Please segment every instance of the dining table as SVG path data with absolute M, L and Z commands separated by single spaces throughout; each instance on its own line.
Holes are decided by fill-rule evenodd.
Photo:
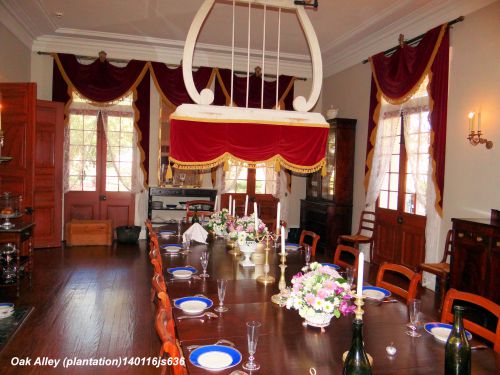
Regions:
M 256 282 L 257 278 L 265 273 L 265 251 L 262 246 L 252 257 L 255 267 L 244 267 L 240 265 L 241 255 L 230 254 L 226 239 L 209 236 L 207 243 L 192 243 L 188 251 L 173 253 L 162 252 L 167 292 L 173 306 L 177 299 L 189 296 L 203 295 L 213 301 L 212 311 L 218 304 L 217 279 L 226 279 L 227 283 L 224 305 L 228 308 L 227 312 L 217 313 L 217 318 L 185 319 L 186 314 L 178 308 L 173 308 L 177 337 L 181 347 L 189 374 L 208 374 L 214 372 L 194 365 L 190 360 L 191 346 L 213 345 L 220 340 L 229 340 L 242 355 L 241 363 L 216 372 L 220 374 L 230 374 L 236 370 L 251 372 L 242 369 L 242 364 L 248 360 L 247 333 L 246 322 L 257 321 L 261 323 L 255 357 L 261 368 L 251 374 L 313 374 L 322 375 L 343 373 L 343 354 L 351 347 L 353 314 L 333 319 L 323 332 L 320 328 L 303 325 L 304 320 L 299 316 L 298 311 L 273 303 L 270 298 L 279 292 L 278 286 L 281 274 L 279 247 L 269 246 L 269 273 L 276 281 L 267 285 Z M 408 313 L 406 304 L 402 300 L 392 303 L 365 300 L 363 318 L 363 337 L 366 351 L 373 359 L 372 374 L 424 375 L 444 373 L 444 344 L 425 331 L 422 323 L 416 328 L 422 335 L 414 338 L 407 334 Z M 472 351 L 472 374 L 500 374 L 500 355 L 490 348 Z M 303 250 L 287 251 L 284 276 L 288 287 L 293 276 L 302 270 L 305 264 Z M 172 277 L 168 268 L 193 266 L 198 272 L 190 279 L 179 279 Z M 202 251 L 210 253 L 207 271 L 209 277 L 201 278 L 202 269 L 200 259 Z M 168 238 L 160 238 L 160 245 L 183 242 L 178 236 L 173 235 Z M 471 345 L 484 343 L 474 336 Z M 397 351 L 391 355 L 386 347 L 394 347 Z M 429 321 L 423 313 L 421 322 Z

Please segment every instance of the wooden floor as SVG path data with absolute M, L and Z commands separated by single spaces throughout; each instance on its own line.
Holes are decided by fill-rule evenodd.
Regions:
M 160 344 L 153 326 L 154 309 L 149 300 L 150 271 L 145 241 L 140 241 L 140 245 L 115 245 L 111 247 L 76 247 L 36 250 L 34 256 L 33 288 L 30 292 L 27 281 L 23 282 L 20 298 L 15 298 L 15 288 L 0 288 L 0 302 L 13 302 L 18 306 L 34 306 L 35 310 L 0 355 L 0 374 L 159 374 L 160 370 L 150 366 L 137 366 L 123 365 L 119 368 L 112 366 L 76 366 L 66 369 L 62 367 L 63 358 L 91 359 L 150 358 L 158 353 Z M 434 293 L 426 290 L 421 293 L 425 313 L 435 319 Z M 62 359 L 57 368 L 33 364 L 37 358 Z M 15 358 L 31 359 L 31 366 L 14 366 L 10 363 Z M 370 282 L 375 281 L 376 267 L 364 267 Z

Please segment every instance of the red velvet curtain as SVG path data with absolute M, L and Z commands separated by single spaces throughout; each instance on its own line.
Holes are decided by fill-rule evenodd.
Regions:
M 157 62 L 151 62 L 152 75 L 156 86 L 162 97 L 167 103 L 174 107 L 178 106 L 185 103 L 193 103 L 185 87 L 183 78 L 182 67 L 179 67 L 171 69 L 166 64 Z M 201 67 L 194 71 L 193 72 L 193 77 L 196 88 L 199 91 L 210 86 L 215 75 L 216 69 L 208 67 Z
M 436 186 L 436 208 L 441 214 L 443 199 L 446 137 L 449 53 L 449 31 L 446 23 L 427 32 L 417 46 L 413 47 L 406 45 L 396 51 L 392 56 L 388 57 L 382 53 L 372 56 L 370 60 L 372 67 L 372 77 L 369 122 L 367 149 L 367 159 L 365 184 L 367 188 L 371 164 L 371 160 L 375 139 L 375 131 L 377 126 L 381 101 L 381 97 L 393 104 L 401 104 L 410 98 L 416 91 L 428 73 L 430 78 L 429 90 L 431 109 L 430 117 L 433 136 L 430 153 L 435 165 L 433 172 Z
M 276 82 L 279 82 L 278 95 L 278 103 L 287 110 L 293 110 L 293 100 L 294 92 L 293 85 L 295 78 L 290 76 L 280 75 L 278 80 L 270 81 L 264 80 L 264 94 L 263 107 L 266 109 L 271 109 L 275 107 L 276 103 Z M 215 97 L 214 104 L 219 105 L 229 105 L 231 93 L 231 69 L 219 69 L 217 79 L 215 85 Z M 261 108 L 261 100 L 262 78 L 252 74 L 249 78 L 249 102 L 248 106 L 252 108 Z M 246 98 L 247 80 L 246 76 L 240 77 L 233 74 L 233 101 L 239 107 L 246 107 Z
M 55 54 L 53 72 L 53 100 L 68 104 L 71 99 L 68 90 L 68 86 L 84 97 L 94 102 L 103 103 L 111 102 L 119 99 L 131 91 L 135 91 L 134 104 L 138 112 L 136 117 L 137 127 L 140 133 L 139 137 L 144 159 L 142 161 L 146 182 L 149 166 L 149 107 L 150 99 L 148 62 L 132 60 L 124 67 L 115 66 L 106 60 L 101 62 L 98 58 L 90 64 L 80 64 L 75 55 L 65 54 Z

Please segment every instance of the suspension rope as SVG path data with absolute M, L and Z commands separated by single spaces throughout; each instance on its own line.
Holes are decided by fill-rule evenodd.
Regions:
M 262 69 L 261 74 L 262 78 L 261 87 L 261 109 L 263 109 L 264 93 L 264 87 L 265 79 L 264 81 L 265 71 L 265 58 L 266 38 L 266 18 L 267 6 L 268 5 L 264 4 L 264 9 L 263 30 L 263 40 L 262 61 Z
M 235 39 L 235 0 L 233 0 L 232 9 L 232 39 L 231 60 L 231 77 L 230 98 L 230 106 L 233 106 L 233 102 L 234 82 L 234 61 Z
M 250 61 L 250 44 L 251 24 L 251 4 L 249 1 L 248 6 L 248 30 L 247 57 L 247 72 L 246 93 L 246 108 L 248 108 L 249 104 L 249 81 Z
M 278 103 L 279 97 L 279 81 L 280 61 L 280 48 L 281 28 L 281 8 L 279 8 L 278 13 L 278 38 L 277 57 L 277 61 L 276 82 L 276 98 L 275 109 L 279 111 L 279 101 Z

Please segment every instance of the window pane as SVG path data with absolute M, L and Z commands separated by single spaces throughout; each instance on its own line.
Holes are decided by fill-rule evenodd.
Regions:
M 107 123 L 107 128 L 108 132 L 120 132 L 120 117 L 112 116 L 108 116 Z
M 84 118 L 84 130 L 91 131 L 96 131 L 97 129 L 97 116 L 91 115 L 85 115 Z
M 384 190 L 383 189 L 380 193 L 379 200 L 379 207 L 382 208 L 388 208 L 388 192 Z
M 238 180 L 236 186 L 236 193 L 246 193 L 247 189 L 247 181 L 245 180 Z
M 382 185 L 382 189 L 387 190 L 389 190 L 389 173 L 386 173 L 384 177 L 384 179 Z
M 412 174 L 406 174 L 406 192 L 409 193 L 415 193 L 415 184 L 414 179 Z
M 389 207 L 387 208 L 395 210 L 397 209 L 398 193 L 396 192 L 389 192 Z
M 71 114 L 70 115 L 70 120 L 69 118 L 70 124 L 70 129 L 73 130 L 83 130 L 83 115 Z
M 83 182 L 83 191 L 96 191 L 96 177 L 94 176 L 86 176 Z
M 399 160 L 400 156 L 398 155 L 392 155 L 390 163 L 390 172 L 399 172 Z
M 131 117 L 122 117 L 121 126 L 122 133 L 123 132 L 128 132 L 132 134 L 133 132 L 133 118 Z
M 397 192 L 398 190 L 399 178 L 399 174 L 390 173 L 390 188 L 389 190 Z
M 411 213 L 411 214 L 415 213 L 415 207 L 414 203 L 415 195 L 413 194 L 405 194 L 405 212 L 407 213 Z
M 106 179 L 106 191 L 118 191 L 118 186 L 119 180 L 118 182 L 118 177 L 113 177 L 107 176 Z

